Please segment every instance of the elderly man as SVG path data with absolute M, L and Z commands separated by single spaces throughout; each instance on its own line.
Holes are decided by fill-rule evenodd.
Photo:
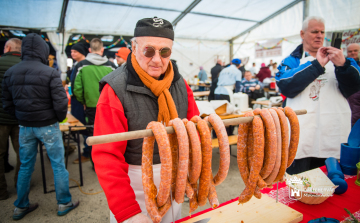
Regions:
M 117 64 L 119 67 L 126 62 L 127 58 L 131 51 L 126 47 L 121 47 L 117 52 L 115 55 L 115 58 L 117 62 Z
M 97 106 L 94 135 L 102 135 L 145 129 L 150 121 L 161 121 L 167 123 L 176 117 L 190 119 L 199 113 L 191 90 L 179 72 L 176 65 L 170 61 L 171 51 L 173 45 L 174 33 L 171 23 L 164 19 L 155 17 L 142 19 L 137 22 L 132 41 L 132 52 L 129 56 L 125 65 L 115 70 L 100 81 L 101 94 Z M 133 140 L 123 141 L 101 145 L 94 145 L 92 153 L 99 181 L 107 197 L 108 204 L 112 213 L 110 222 L 152 222 L 148 216 L 145 204 L 145 198 L 142 184 L 141 163 L 143 138 Z M 159 187 L 161 165 L 157 145 L 155 145 L 153 161 L 154 179 L 155 185 Z M 172 206 L 175 219 L 179 219 L 181 215 L 181 205 L 173 201 Z M 172 210 L 163 217 L 163 222 L 172 222 Z
M 354 43 L 350 44 L 347 48 L 347 56 L 348 58 L 352 58 L 356 61 L 358 65 L 360 65 L 359 56 L 360 49 L 360 45 L 356 43 Z
M 16 185 L 18 174 L 20 168 L 19 149 L 19 125 L 17 119 L 13 116 L 4 111 L 2 101 L 0 101 L 0 138 L 3 140 L 0 140 L 0 200 L 4 200 L 9 197 L 5 175 L 7 167 L 12 167 L 8 162 L 8 151 L 9 147 L 8 140 L 10 136 L 12 144 L 17 156 L 17 162 L 14 179 L 15 185 Z M 5 44 L 4 50 L 4 54 L 0 58 L 0 83 L 3 81 L 4 75 L 8 69 L 21 61 L 21 45 L 22 41 L 17 38 L 10 38 Z M 2 93 L 0 90 L 0 97 L 2 97 Z
M 230 103 L 232 97 L 234 88 L 236 83 L 241 81 L 242 77 L 242 72 L 238 69 L 241 65 L 241 60 L 239 59 L 233 59 L 229 67 L 225 68 L 220 72 L 218 80 L 217 87 L 215 90 L 215 100 L 228 100 Z
M 246 93 L 249 97 L 249 101 L 248 99 L 249 105 L 250 108 L 252 106 L 251 102 L 262 96 L 263 98 L 264 94 L 263 92 L 260 92 L 261 87 L 260 83 L 257 79 L 253 79 L 250 71 L 245 71 L 244 79 L 239 83 L 237 81 L 236 87 L 236 91 Z
M 341 50 L 333 47 L 322 47 L 325 33 L 325 29 L 324 20 L 319 17 L 310 17 L 305 19 L 300 33 L 303 40 L 303 44 L 299 45 L 291 55 L 283 60 L 278 68 L 279 72 L 276 75 L 277 84 L 281 91 L 287 98 L 287 106 L 291 106 L 294 110 L 301 109 L 307 109 L 307 114 L 302 116 L 298 116 L 300 127 L 300 140 L 295 161 L 286 171 L 290 174 L 295 174 L 324 165 L 325 159 L 329 157 L 340 158 L 340 144 L 347 141 L 347 138 L 350 131 L 350 109 L 346 99 L 360 89 L 359 67 L 353 59 L 345 59 Z
M 360 118 L 360 90 L 349 97 L 348 100 L 351 110 L 351 125 L 353 126 Z M 360 65 L 359 56 L 360 49 L 360 45 L 356 43 L 352 43 L 354 44 L 350 44 L 347 49 L 347 56 L 348 58 L 352 58 L 356 61 L 358 65 Z

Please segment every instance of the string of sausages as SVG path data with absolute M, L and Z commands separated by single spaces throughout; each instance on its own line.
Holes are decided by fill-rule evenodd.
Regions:
M 239 197 L 239 204 L 248 202 L 253 195 L 259 199 L 261 198 L 260 190 L 266 186 L 271 187 L 275 183 L 283 180 L 286 169 L 291 165 L 295 158 L 299 141 L 299 123 L 296 113 L 289 107 L 284 108 L 258 109 L 246 113 L 244 117 L 254 116 L 252 123 L 240 124 L 238 130 L 237 153 L 237 161 L 239 170 L 242 178 L 245 184 L 245 188 Z M 291 137 L 289 133 L 288 123 L 286 117 L 288 118 L 291 130 Z
M 170 190 L 174 200 L 178 203 L 183 203 L 185 193 L 189 197 L 190 213 L 196 210 L 200 206 L 204 206 L 208 199 L 210 204 L 214 209 L 220 205 L 217 196 L 215 187 L 223 182 L 227 176 L 230 164 L 230 154 L 228 137 L 223 122 L 217 114 L 212 114 L 204 119 L 202 119 L 198 116 L 194 116 L 190 121 L 177 118 L 170 121 L 168 125 L 173 127 L 176 133 L 167 135 L 164 125 L 159 122 L 150 122 L 146 128 L 153 130 L 154 136 L 150 137 L 145 137 L 143 142 L 142 165 L 142 180 L 145 196 L 146 209 L 154 223 L 159 222 L 171 206 Z M 208 125 L 209 121 L 216 132 L 219 141 L 220 159 L 219 170 L 215 176 L 212 175 L 212 151 L 211 130 Z M 158 191 L 153 180 L 153 157 L 154 145 L 155 139 L 158 145 L 161 164 L 161 169 L 160 174 L 161 180 Z
M 227 176 L 230 164 L 230 152 L 228 138 L 224 124 L 218 115 L 212 114 L 203 119 L 196 115 L 190 120 L 177 118 L 170 121 L 168 125 L 174 127 L 175 133 L 168 135 L 163 124 L 159 122 L 150 122 L 146 128 L 153 130 L 154 136 L 144 138 L 142 158 L 142 180 L 145 196 L 145 200 L 147 211 L 155 223 L 160 221 L 171 206 L 171 197 L 178 203 L 183 203 L 185 192 L 189 199 L 190 213 L 209 202 L 212 208 L 218 207 L 219 203 L 215 187 L 222 183 Z M 246 113 L 245 117 L 253 116 L 253 122 L 238 125 L 237 164 L 242 178 L 246 187 L 239 197 L 239 204 L 249 201 L 253 195 L 257 198 L 261 199 L 261 189 L 282 180 L 286 170 L 292 163 L 295 157 L 299 140 L 299 124 L 296 113 L 289 107 L 284 108 L 258 109 Z M 209 121 L 216 134 L 219 142 L 220 162 L 217 174 L 213 177 L 212 170 L 212 149 L 211 130 L 208 125 Z M 155 139 L 158 145 L 161 164 L 160 174 L 161 180 L 158 190 L 153 182 L 153 153 Z M 287 117 L 291 128 L 291 137 L 289 133 Z

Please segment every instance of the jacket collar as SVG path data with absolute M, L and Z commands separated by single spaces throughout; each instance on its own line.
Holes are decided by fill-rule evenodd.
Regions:
M 10 52 L 4 53 L 2 56 L 2 57 L 7 56 L 14 56 L 21 57 L 21 53 L 17 51 L 12 51 Z
M 132 65 L 131 58 L 131 54 L 132 54 L 131 52 L 128 56 L 126 66 L 127 70 L 128 68 L 129 73 L 127 81 L 127 84 L 131 85 L 144 87 L 145 86 L 138 75 L 135 71 Z M 173 66 L 174 72 L 174 77 L 172 83 L 173 84 L 178 80 L 179 80 L 181 75 L 180 74 L 177 67 L 176 63 L 175 63 L 170 60 Z
M 301 59 L 303 54 L 303 44 L 300 44 L 291 54 L 291 56 Z

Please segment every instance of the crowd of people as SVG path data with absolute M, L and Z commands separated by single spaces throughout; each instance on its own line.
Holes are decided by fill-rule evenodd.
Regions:
M 84 149 L 80 160 L 76 159 L 74 163 L 91 161 L 107 198 L 110 211 L 110 222 L 151 222 L 147 214 L 141 171 L 143 139 L 138 139 L 91 146 L 86 145 L 86 138 L 93 135 L 104 135 L 146 129 L 149 122 L 158 121 L 167 124 L 173 118 L 191 118 L 199 113 L 192 91 L 180 73 L 176 63 L 170 59 L 174 38 L 173 25 L 167 20 L 155 17 L 138 20 L 134 32 L 134 37 L 131 41 L 131 50 L 125 47 L 119 49 L 115 55 L 118 68 L 104 54 L 103 42 L 97 38 L 92 39 L 89 47 L 81 43 L 74 44 L 71 49 L 71 56 L 75 63 L 68 73 L 68 80 L 72 92 L 71 101 L 71 114 L 86 126 L 87 130 L 81 132 L 84 139 Z M 360 118 L 360 89 L 359 44 L 349 45 L 346 58 L 340 49 L 332 47 L 323 47 L 325 32 L 325 23 L 320 17 L 309 17 L 304 21 L 300 35 L 304 42 L 278 65 L 271 60 L 269 65 L 262 64 L 258 70 L 255 63 L 247 71 L 239 58 L 233 58 L 228 66 L 224 66 L 220 58 L 211 70 L 211 83 L 209 100 L 231 100 L 233 94 L 239 92 L 245 93 L 253 100 L 261 96 L 263 88 L 267 80 L 275 78 L 280 91 L 286 98 L 285 104 L 295 109 L 307 109 L 307 115 L 299 117 L 301 136 L 297 156 L 287 173 L 294 174 L 324 165 L 324 159 L 331 156 L 339 158 L 339 144 L 345 141 L 352 125 Z M 0 112 L 0 136 L 4 139 L 9 139 L 17 156 L 17 165 L 14 178 L 17 191 L 13 219 L 18 220 L 37 208 L 38 204 L 29 202 L 30 182 L 36 160 L 38 142 L 42 142 L 46 149 L 53 169 L 58 210 L 57 215 L 64 215 L 79 206 L 79 201 L 73 198 L 69 191 L 69 175 L 64 163 L 64 145 L 58 123 L 65 119 L 68 111 L 68 99 L 58 71 L 48 65 L 49 46 L 38 34 L 30 33 L 22 40 L 14 38 L 7 41 L 3 54 L 0 58 L 1 103 Z M 6 140 L 2 140 L 0 144 L 0 201 L 8 198 L 7 186 L 4 174 L 8 147 Z M 161 164 L 157 144 L 155 144 L 153 159 L 154 184 L 159 187 Z M 181 216 L 181 205 L 173 201 L 173 213 L 167 212 L 163 218 L 164 223 L 172 221 L 172 213 L 177 221 Z M 198 78 L 203 82 L 208 81 L 208 75 L 201 66 Z

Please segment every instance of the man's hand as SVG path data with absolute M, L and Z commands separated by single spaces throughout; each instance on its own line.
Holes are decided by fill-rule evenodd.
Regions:
M 251 91 L 254 91 L 255 89 L 255 87 L 249 87 L 250 92 Z
M 317 61 L 319 62 L 322 67 L 326 67 L 325 66 L 329 61 L 329 59 L 327 55 L 328 54 L 327 49 L 327 47 L 322 47 L 318 49 L 316 56 Z
M 141 213 L 139 213 L 135 215 L 130 218 L 129 218 L 127 223 L 152 223 L 152 220 L 147 216 Z
M 327 49 L 328 56 L 329 60 L 331 60 L 335 66 L 344 66 L 346 60 L 343 54 L 342 50 L 338 49 L 334 47 L 326 47 Z
M 256 85 L 255 88 L 257 90 L 261 89 L 260 88 L 260 85 Z
M 83 108 L 84 106 L 84 110 L 86 110 L 86 105 L 84 103 Z

